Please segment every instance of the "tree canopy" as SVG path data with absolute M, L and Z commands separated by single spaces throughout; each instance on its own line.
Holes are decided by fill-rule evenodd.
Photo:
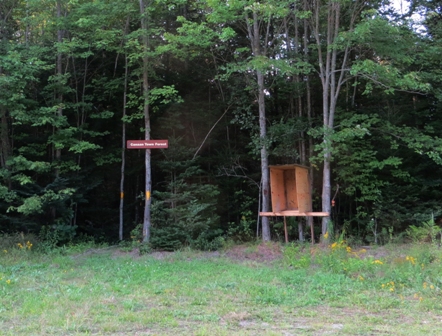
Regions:
M 266 240 L 282 235 L 278 219 L 260 220 L 257 212 L 270 208 L 269 165 L 294 163 L 309 166 L 314 209 L 332 213 L 320 226 L 315 218 L 315 232 L 324 235 L 333 228 L 363 242 L 380 242 L 393 232 L 400 233 L 441 214 L 442 139 L 438 131 L 442 126 L 441 1 L 411 1 L 408 9 L 398 14 L 388 1 L 333 0 L 199 1 L 142 0 L 138 1 L 86 0 L 67 1 L 3 0 L 0 7 L 0 232 L 28 231 L 56 234 L 61 243 L 81 234 L 111 241 L 133 237 L 142 223 L 141 238 L 158 248 L 173 249 L 186 245 L 207 249 L 215 248 L 225 235 L 242 241 L 259 234 Z M 169 139 L 169 149 L 125 150 L 126 140 Z M 289 221 L 291 239 L 304 239 L 304 219 Z

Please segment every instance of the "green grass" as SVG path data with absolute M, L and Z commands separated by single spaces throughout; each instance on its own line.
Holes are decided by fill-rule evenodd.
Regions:
M 43 255 L 30 250 L 14 248 L 0 254 L 0 329 L 3 335 L 242 335 L 372 335 L 383 334 L 406 335 L 442 335 L 442 281 L 441 252 L 436 246 L 414 245 L 375 249 L 365 252 L 347 252 L 345 244 L 333 249 L 329 247 L 312 251 L 307 247 L 293 245 L 286 247 L 284 260 L 271 264 L 237 262 L 223 257 L 211 257 L 190 252 L 172 254 L 160 261 L 151 256 L 133 257 L 129 255 L 116 255 L 112 249 L 95 250 L 91 253 L 60 254 Z

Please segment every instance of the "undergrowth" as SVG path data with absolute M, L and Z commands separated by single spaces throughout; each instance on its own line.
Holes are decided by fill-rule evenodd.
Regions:
M 325 247 L 310 247 L 304 244 L 290 244 L 284 248 L 284 264 L 290 268 L 338 275 L 342 275 L 344 279 L 353 281 L 352 287 L 373 292 L 374 297 L 379 295 L 380 300 L 397 300 L 397 302 L 418 301 L 428 308 L 442 308 L 438 298 L 442 295 L 442 268 L 441 264 L 442 252 L 438 245 L 432 244 L 418 243 L 405 245 L 389 245 L 382 247 L 370 247 L 353 249 L 343 240 L 339 240 Z

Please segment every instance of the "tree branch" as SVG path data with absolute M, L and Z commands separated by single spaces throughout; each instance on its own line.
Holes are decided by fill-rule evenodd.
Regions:
M 228 111 L 230 109 L 231 105 L 229 105 L 222 115 L 215 123 L 209 131 L 201 144 L 195 153 L 192 160 L 194 160 L 209 136 L 210 134 L 216 126 L 221 120 Z

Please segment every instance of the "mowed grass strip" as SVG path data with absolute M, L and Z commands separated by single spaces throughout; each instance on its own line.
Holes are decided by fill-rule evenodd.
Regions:
M 221 257 L 202 258 L 189 255 L 184 258 L 178 253 L 162 261 L 149 256 L 135 258 L 128 256 L 115 256 L 110 252 L 80 256 L 40 255 L 31 251 L 24 253 L 4 253 L 0 258 L 0 329 L 4 335 L 231 335 L 319 335 L 326 334 L 369 335 L 378 334 L 415 335 L 442 334 L 442 313 L 441 294 L 436 281 L 441 281 L 436 272 L 440 267 L 440 262 L 435 256 L 428 268 L 434 268 L 429 274 L 421 271 L 405 258 L 392 256 L 380 265 L 369 259 L 357 261 L 345 256 L 318 251 L 313 258 L 310 252 L 297 250 L 296 259 L 310 258 L 310 262 L 294 266 L 281 261 L 271 265 L 254 262 L 237 262 Z M 392 291 L 390 282 L 394 282 L 396 287 Z M 396 281 L 388 281 L 394 275 Z M 418 281 L 415 287 L 409 285 Z

